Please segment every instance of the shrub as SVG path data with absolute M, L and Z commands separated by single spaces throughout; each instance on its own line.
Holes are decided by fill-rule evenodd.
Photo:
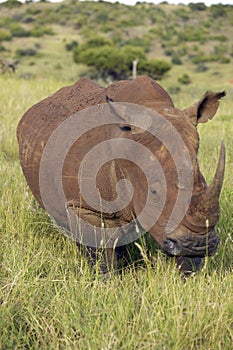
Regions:
M 188 51 L 186 46 L 180 46 L 178 49 L 178 54 L 179 56 L 183 56 L 187 55 L 187 53 Z
M 179 76 L 178 81 L 182 84 L 187 85 L 191 83 L 191 79 L 189 75 L 185 73 L 186 74 L 183 74 L 180 78 Z
M 213 35 L 209 37 L 209 40 L 214 40 L 222 42 L 225 42 L 229 39 L 224 35 Z
M 190 41 L 197 41 L 202 43 L 206 42 L 206 41 L 208 37 L 208 30 L 205 28 L 196 28 L 192 26 L 186 26 L 183 30 L 178 33 L 178 39 L 181 41 L 189 42 Z
M 208 70 L 208 67 L 203 63 L 199 63 L 201 64 L 198 64 L 195 71 L 198 72 L 204 72 Z
M 223 57 L 220 58 L 220 63 L 227 64 L 231 62 L 230 58 L 228 57 L 223 56 Z
M 22 22 L 27 23 L 31 23 L 35 21 L 35 19 L 31 16 L 27 16 L 27 15 L 23 18 Z
M 27 56 L 34 56 L 38 53 L 37 52 L 35 49 L 31 48 L 27 48 L 25 49 L 18 49 L 16 50 L 16 54 L 18 57 Z
M 172 56 L 174 54 L 174 50 L 170 48 L 166 49 L 165 48 L 164 52 L 166 56 Z
M 185 10 L 187 9 L 183 7 L 178 7 L 174 12 L 175 16 L 180 18 L 183 22 L 184 20 L 184 22 L 189 20 L 189 11 Z
M 192 3 L 188 3 L 190 4 L 188 5 L 192 11 L 204 11 L 208 8 L 207 7 L 203 2 L 194 3 L 190 2 Z
M 171 61 L 173 64 L 178 65 L 182 65 L 183 63 L 179 55 L 177 54 L 173 54 Z
M 67 51 L 71 51 L 76 48 L 78 47 L 78 42 L 74 40 L 72 41 L 71 42 L 66 44 L 65 47 Z
M 214 48 L 214 53 L 217 55 L 221 55 L 226 53 L 228 49 L 226 45 L 220 44 L 218 46 L 217 44 Z
M 73 20 L 73 24 L 74 28 L 79 30 L 80 29 L 84 26 L 85 26 L 88 20 L 88 15 L 82 14 L 84 15 L 79 15 L 77 19 L 76 18 L 74 22 Z
M 94 38 L 90 38 L 85 45 L 84 48 L 87 47 L 89 48 L 94 47 L 96 48 L 101 47 L 105 45 L 111 45 L 112 43 L 111 41 L 103 37 L 92 37 Z
M 0 30 L 0 42 L 3 41 L 7 41 L 12 39 L 12 37 L 11 33 L 8 33 L 10 32 L 4 30 Z
M 216 5 L 212 5 L 210 8 L 211 13 L 214 19 L 216 19 L 220 17 L 226 17 L 227 13 L 225 8 L 224 5 L 220 4 Z
M 9 0 L 4 2 L 0 5 L 3 7 L 12 8 L 19 7 L 23 4 L 19 1 L 15 0 Z
M 130 64 L 131 64 L 133 60 L 137 59 L 140 60 L 146 60 L 146 56 L 144 50 L 142 48 L 136 47 L 129 45 L 125 45 L 120 51 L 121 55 L 122 53 L 124 58 L 125 57 L 128 62 L 129 60 Z
M 15 37 L 26 37 L 30 36 L 30 32 L 26 30 L 20 25 L 16 23 L 12 23 L 9 28 L 12 36 Z
M 126 79 L 130 74 L 133 59 L 138 58 L 145 58 L 143 51 L 137 48 L 124 46 L 126 47 L 119 50 L 117 47 L 109 45 L 105 45 L 101 47 L 96 47 L 84 48 L 80 45 L 74 52 L 74 58 L 75 62 L 79 63 L 83 63 L 91 67 L 95 67 L 97 71 L 97 75 L 105 79 L 108 77 L 110 77 L 115 80 L 122 79 Z
M 121 40 L 121 46 L 129 45 L 130 46 L 139 47 L 143 49 L 145 50 L 143 51 L 148 51 L 150 47 L 151 43 L 151 41 L 149 37 L 144 36 L 142 37 L 135 37 L 131 39 L 123 40 Z
M 119 48 L 113 44 L 113 42 L 102 37 L 96 37 L 90 39 L 84 44 L 77 47 L 74 51 L 74 61 L 77 63 L 83 63 L 92 68 L 96 68 L 96 76 L 101 77 L 105 79 L 109 77 L 115 80 L 125 79 L 131 76 L 133 60 L 138 59 L 139 61 L 138 69 L 140 74 L 148 74 L 157 79 L 158 79 L 167 71 L 171 68 L 170 64 L 166 62 L 157 60 L 146 60 L 145 49 L 137 46 L 127 45 Z M 91 72 L 93 76 L 93 69 Z
M 30 15 L 36 15 L 42 12 L 41 8 L 37 7 L 32 6 L 34 7 L 29 6 L 26 10 L 26 13 Z
M 100 26 L 100 31 L 104 33 L 112 32 L 115 28 L 115 25 L 113 23 L 109 22 L 108 24 L 108 22 L 103 24 Z
M 45 26 L 39 26 L 37 25 L 33 27 L 30 32 L 30 35 L 34 37 L 41 37 L 45 35 L 54 35 L 54 31 L 50 28 Z
M 163 75 L 171 69 L 171 65 L 167 62 L 163 60 L 159 60 L 153 59 L 152 60 L 148 60 L 140 61 L 139 59 L 138 68 L 138 73 L 141 74 L 146 74 L 150 76 L 151 78 L 156 79 L 158 80 L 162 78 Z
M 2 52 L 6 51 L 6 48 L 2 45 L 0 45 L 0 52 Z
M 198 53 L 198 54 L 191 57 L 190 57 L 193 63 L 198 64 L 200 64 L 208 61 L 208 57 L 206 56 L 202 53 Z
M 41 43 L 40 42 L 36 42 L 34 45 L 36 49 L 41 49 L 42 47 Z

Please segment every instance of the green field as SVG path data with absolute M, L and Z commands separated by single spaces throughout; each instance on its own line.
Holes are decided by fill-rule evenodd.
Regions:
M 119 4 L 115 6 L 103 3 L 65 1 L 59 4 L 29 3 L 12 9 L 5 7 L 0 10 L 0 52 L 4 59 L 19 59 L 16 74 L 0 74 L 0 240 L 0 350 L 56 349 L 144 350 L 231 350 L 233 341 L 233 161 L 233 123 L 232 12 L 232 8 L 209 8 L 199 12 L 191 12 L 190 7 L 161 5 L 156 13 L 152 5 L 140 5 L 129 8 Z M 164 52 L 170 45 L 176 53 L 185 47 L 182 65 L 173 64 L 171 69 L 160 82 L 170 93 L 177 107 L 184 108 L 194 103 L 208 90 L 227 92 L 214 119 L 206 124 L 198 126 L 200 137 L 199 161 L 201 170 L 209 184 L 212 180 L 216 167 L 222 138 L 226 146 L 226 171 L 221 197 L 221 216 L 217 229 L 221 239 L 216 256 L 206 259 L 203 270 L 185 280 L 176 267 L 174 259 L 168 257 L 148 238 L 139 242 L 141 248 L 132 244 L 132 258 L 128 266 L 104 282 L 100 274 L 92 274 L 85 259 L 78 251 L 75 244 L 59 232 L 43 210 L 37 206 L 23 177 L 19 162 L 16 135 L 17 124 L 23 114 L 35 103 L 53 93 L 63 86 L 74 82 L 88 70 L 84 65 L 74 63 L 72 53 L 65 50 L 65 44 L 74 40 L 82 43 L 95 32 L 96 22 L 101 35 L 108 37 L 122 37 L 125 41 L 142 35 L 150 41 L 149 57 L 171 60 Z M 199 19 L 214 40 L 208 40 L 199 33 L 194 33 L 199 41 L 179 43 L 179 28 L 186 23 L 190 26 L 198 24 Z M 52 28 L 54 35 L 20 37 L 14 34 L 11 39 L 1 40 L 6 33 L 14 33 L 15 21 L 26 30 L 38 29 L 38 25 Z M 207 70 L 197 73 L 197 66 L 191 58 L 196 50 L 203 52 L 206 48 L 207 52 L 222 51 L 219 60 L 205 62 Z M 17 56 L 17 49 L 32 48 L 37 50 L 36 56 Z M 185 72 L 191 79 L 188 85 L 178 82 Z M 166 30 L 172 33 L 168 39 L 161 29 L 166 23 Z M 226 38 L 220 43 L 216 37 L 225 34 Z M 176 33 L 171 31 L 175 23 L 179 23 Z M 230 59 L 230 63 L 219 62 L 224 58 Z M 158 42 L 159 34 L 164 39 Z
M 233 281 L 232 269 L 233 235 L 233 181 L 232 176 L 233 152 L 232 96 L 230 94 L 222 101 L 220 110 L 214 120 L 200 127 L 201 138 L 200 159 L 201 167 L 209 183 L 213 175 L 218 157 L 219 147 L 221 139 L 225 140 L 227 152 L 227 162 L 225 179 L 221 199 L 222 216 L 218 226 L 221 241 L 216 257 L 209 258 L 201 272 L 185 281 L 180 275 L 173 260 L 167 257 L 159 250 L 155 249 L 142 258 L 139 251 L 135 256 L 138 261 L 136 268 L 133 263 L 119 274 L 104 282 L 100 276 L 91 274 L 85 260 L 77 251 L 75 244 L 59 233 L 50 221 L 44 211 L 36 207 L 21 172 L 17 151 L 17 143 L 15 134 L 17 123 L 24 111 L 37 101 L 57 90 L 62 84 L 52 79 L 24 81 L 14 77 L 0 77 L 0 83 L 4 88 L 1 95 L 0 165 L 1 175 L 0 180 L 1 202 L 0 210 L 1 242 L 0 250 L 1 264 L 0 320 L 1 328 L 0 349 L 185 349 L 231 349 L 233 337 L 233 301 L 232 297 Z M 183 106 L 191 103 L 197 91 L 189 91 L 175 96 L 177 106 Z

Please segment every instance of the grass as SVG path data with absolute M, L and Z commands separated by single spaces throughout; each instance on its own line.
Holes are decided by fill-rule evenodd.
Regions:
M 232 264 L 233 242 L 233 181 L 232 176 L 233 156 L 232 98 L 230 92 L 222 102 L 220 110 L 213 121 L 198 127 L 201 135 L 200 164 L 209 183 L 212 179 L 217 161 L 221 138 L 225 139 L 227 151 L 227 163 L 225 180 L 221 198 L 222 215 L 218 228 L 221 242 L 216 256 L 208 259 L 202 271 L 186 280 L 182 278 L 175 266 L 173 259 L 166 257 L 160 250 L 152 249 L 147 258 L 143 260 L 139 253 L 134 255 L 140 260 L 136 267 L 133 263 L 119 274 L 104 282 L 100 275 L 92 275 L 83 257 L 78 253 L 75 244 L 59 233 L 49 220 L 45 212 L 36 206 L 22 175 L 18 160 L 17 145 L 15 134 L 17 123 L 21 116 L 31 105 L 54 92 L 64 84 L 52 79 L 40 79 L 27 81 L 5 76 L 0 78 L 0 85 L 3 86 L 0 103 L 0 118 L 1 122 L 0 137 L 0 235 L 1 239 L 0 252 L 0 349 L 136 349 L 165 349 L 231 350 L 233 340 L 233 304 L 232 295 L 233 285 Z M 183 107 L 195 102 L 209 86 L 202 86 L 196 89 L 190 87 L 175 96 L 176 105 Z M 224 85 L 215 88 L 228 88 Z

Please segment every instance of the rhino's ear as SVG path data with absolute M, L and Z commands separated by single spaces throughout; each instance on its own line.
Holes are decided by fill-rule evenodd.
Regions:
M 218 93 L 210 92 L 206 92 L 202 99 L 192 106 L 185 109 L 183 111 L 187 117 L 191 119 L 194 124 L 197 125 L 197 123 L 204 123 L 213 118 L 218 108 L 219 104 L 219 100 L 226 95 L 225 91 L 221 91 L 223 92 L 216 92 Z

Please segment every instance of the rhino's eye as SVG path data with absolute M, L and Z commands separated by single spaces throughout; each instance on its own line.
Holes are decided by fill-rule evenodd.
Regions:
M 125 126 L 121 126 L 120 129 L 123 131 L 131 131 L 131 127 L 128 125 L 123 125 Z
M 150 198 L 154 201 L 152 202 L 159 203 L 161 200 L 161 198 L 158 191 L 157 191 L 155 187 L 151 187 L 150 189 L 152 196 L 152 198 Z
M 151 192 L 154 196 L 155 194 L 156 196 L 157 192 L 155 188 L 151 188 Z

